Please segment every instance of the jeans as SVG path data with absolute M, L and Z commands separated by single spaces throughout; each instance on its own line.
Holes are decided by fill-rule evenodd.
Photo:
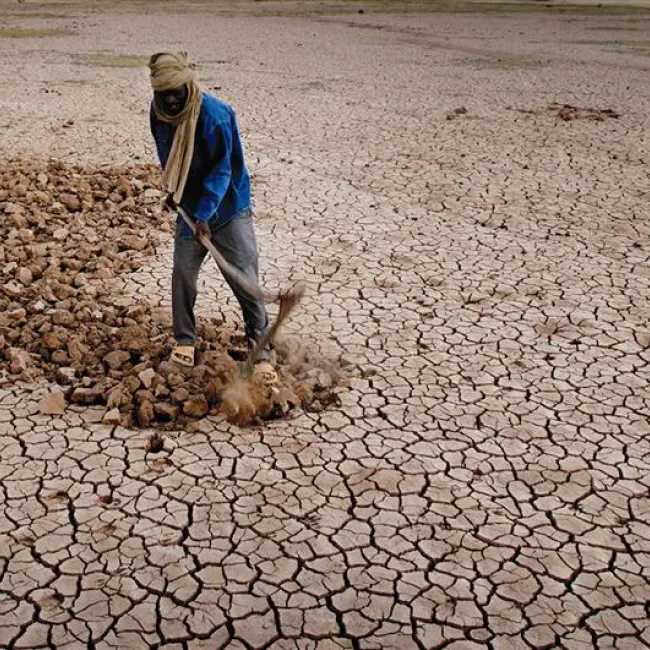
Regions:
M 194 307 L 197 294 L 197 281 L 201 265 L 208 251 L 200 244 L 184 235 L 181 223 L 176 226 L 172 280 L 172 301 L 173 331 L 176 341 L 182 345 L 194 345 L 196 338 Z M 212 230 L 212 242 L 225 259 L 243 273 L 255 284 L 259 283 L 258 253 L 254 229 L 252 210 L 246 209 L 225 225 Z M 225 277 L 241 307 L 245 326 L 246 337 L 251 341 L 258 340 L 270 324 L 264 301 L 252 296 Z M 268 360 L 270 349 L 259 357 Z

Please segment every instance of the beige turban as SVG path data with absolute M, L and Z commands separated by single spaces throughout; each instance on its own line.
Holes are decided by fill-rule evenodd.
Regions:
M 176 202 L 180 203 L 187 179 L 194 151 L 194 139 L 201 106 L 201 92 L 197 83 L 196 74 L 188 62 L 187 52 L 178 53 L 160 53 L 152 55 L 149 62 L 151 84 L 154 91 L 164 91 L 187 86 L 188 98 L 183 110 L 177 115 L 168 115 L 154 103 L 154 110 L 157 118 L 176 127 L 172 148 L 163 173 L 163 181 Z

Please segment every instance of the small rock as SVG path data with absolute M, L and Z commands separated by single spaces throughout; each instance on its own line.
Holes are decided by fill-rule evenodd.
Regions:
M 12 215 L 9 219 L 17 229 L 24 230 L 27 225 L 27 221 L 25 217 L 21 213 L 17 213 Z
M 139 373 L 138 376 L 142 384 L 146 389 L 150 388 L 153 380 L 156 376 L 156 372 L 151 368 L 147 368 Z
M 7 322 L 11 325 L 15 326 L 24 324 L 27 313 L 25 309 L 20 308 L 7 311 L 5 315 Z
M 176 390 L 172 393 L 171 399 L 174 404 L 179 404 L 185 402 L 189 397 L 189 393 L 186 389 L 181 387 Z
M 186 433 L 197 433 L 201 431 L 201 422 L 198 420 L 191 420 L 186 423 L 184 429 Z
M 150 344 L 149 339 L 146 333 L 142 332 L 142 328 L 136 327 L 133 332 L 124 335 L 122 342 L 123 347 L 130 351 L 143 353 L 148 349 Z
M 73 402 L 87 405 L 92 404 L 99 400 L 103 393 L 102 388 L 96 385 L 96 386 L 88 388 L 77 388 L 72 392 L 71 399 Z
M 46 257 L 48 248 L 48 243 L 35 243 L 27 247 L 32 257 L 35 258 Z
M 117 408 L 130 402 L 130 393 L 128 397 L 127 397 L 124 392 L 122 385 L 119 385 L 114 388 L 108 393 L 106 401 L 108 409 Z
M 148 246 L 148 241 L 145 237 L 141 236 L 131 235 L 126 235 L 122 238 L 121 242 L 125 248 L 134 249 L 132 250 L 140 251 L 144 250 Z
M 103 424 L 112 425 L 119 424 L 121 421 L 121 415 L 119 409 L 115 408 L 107 411 L 102 419 Z
M 145 305 L 139 304 L 137 305 L 130 305 L 127 309 L 126 316 L 133 319 L 137 319 L 146 313 L 146 309 Z
M 33 277 L 32 273 L 28 268 L 22 267 L 17 272 L 16 276 L 19 282 L 25 286 L 29 286 L 33 281 Z
M 98 423 L 102 422 L 105 411 L 102 407 L 93 406 L 84 410 L 82 414 L 83 420 L 88 423 Z
M 62 342 L 59 336 L 54 332 L 48 332 L 43 335 L 41 342 L 42 347 L 47 350 L 57 350 L 61 348 Z
M 14 214 L 18 213 L 22 211 L 22 209 L 20 205 L 12 202 L 6 202 L 4 206 L 4 213 L 8 215 Z
M 77 364 L 81 364 L 84 359 L 89 353 L 89 349 L 77 338 L 73 337 L 68 342 L 68 353 L 73 363 Z
M 57 369 L 56 374 L 57 381 L 63 384 L 71 384 L 74 380 L 76 376 L 76 372 L 74 368 L 70 367 L 61 367 Z
M 69 235 L 69 230 L 65 228 L 61 228 L 54 230 L 54 231 L 52 235 L 53 238 L 58 241 L 62 241 L 66 239 Z
M 23 288 L 13 280 L 4 284 L 3 290 L 5 294 L 10 298 L 16 298 L 20 296 L 23 292 Z
M 203 394 L 198 394 L 190 397 L 183 404 L 183 413 L 192 417 L 200 418 L 206 415 L 209 410 L 207 400 Z
M 170 388 L 174 389 L 180 387 L 184 383 L 184 379 L 180 374 L 172 373 L 167 376 L 167 382 Z
M 26 351 L 15 348 L 9 348 L 8 353 L 8 358 L 10 362 L 10 370 L 12 374 L 20 374 L 27 370 L 31 365 L 31 357 Z
M 140 389 L 134 395 L 135 399 L 138 404 L 145 400 L 152 402 L 155 402 L 155 397 L 151 391 L 146 389 Z
M 62 204 L 66 206 L 70 212 L 79 212 L 81 209 L 81 203 L 78 197 L 71 194 L 64 193 L 59 196 L 59 200 Z
M 155 397 L 157 398 L 161 398 L 159 397 L 165 398 L 169 396 L 170 392 L 168 388 L 162 383 L 158 383 L 155 388 Z
M 60 390 L 56 390 L 45 395 L 41 400 L 39 406 L 40 413 L 46 415 L 62 415 L 65 411 L 65 394 Z
M 139 404 L 137 412 L 138 420 L 140 425 L 144 426 L 148 426 L 154 418 L 154 408 L 152 403 L 148 400 L 144 400 Z
M 175 364 L 166 360 L 160 363 L 157 368 L 158 372 L 162 377 L 166 379 L 172 374 L 178 370 Z
M 123 381 L 123 385 L 125 389 L 129 394 L 133 394 L 137 392 L 140 388 L 141 384 L 138 378 L 134 376 L 127 376 Z
M 67 310 L 58 310 L 54 312 L 52 318 L 52 322 L 57 325 L 67 326 L 72 325 L 75 321 L 75 316 Z
M 81 273 L 79 273 L 74 277 L 73 281 L 73 285 L 78 288 L 82 287 L 88 283 L 87 279 L 85 275 Z
M 154 411 L 159 420 L 164 420 L 173 421 L 177 419 L 179 411 L 178 407 L 173 405 L 166 402 L 157 402 L 154 406 Z
M 123 350 L 115 350 L 105 355 L 103 360 L 107 363 L 110 369 L 116 370 L 122 367 L 131 358 L 130 353 Z
M 70 359 L 66 351 L 58 349 L 60 350 L 55 350 L 52 354 L 51 358 L 52 362 L 58 365 L 64 365 L 71 360 Z
M 160 453 L 164 448 L 164 441 L 163 437 L 158 432 L 154 432 L 150 437 L 145 445 L 145 453 Z

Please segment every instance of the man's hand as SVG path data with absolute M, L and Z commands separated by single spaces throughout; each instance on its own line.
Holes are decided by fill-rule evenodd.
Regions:
M 203 243 L 200 241 L 202 237 L 207 237 L 208 240 L 211 240 L 212 236 L 210 228 L 207 222 L 202 221 L 193 219 L 195 227 L 194 238 L 197 243 Z M 173 198 L 173 196 L 170 192 L 165 199 L 165 205 L 175 212 L 179 208 Z
M 207 222 L 198 220 L 195 223 L 195 233 L 194 238 L 198 243 L 202 243 L 200 238 L 205 237 L 209 240 L 211 240 L 211 231 L 209 226 Z

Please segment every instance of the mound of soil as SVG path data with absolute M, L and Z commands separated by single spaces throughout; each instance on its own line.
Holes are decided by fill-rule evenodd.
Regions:
M 149 166 L 87 168 L 55 162 L 11 160 L 0 171 L 0 384 L 35 380 L 42 376 L 62 387 L 44 402 L 43 412 L 58 413 L 67 401 L 82 405 L 105 404 L 105 423 L 175 428 L 210 414 L 223 413 L 231 422 L 246 425 L 287 415 L 295 406 L 318 411 L 338 399 L 333 392 L 341 377 L 335 365 L 296 345 L 278 344 L 276 353 L 280 383 L 273 388 L 241 380 L 235 359 L 237 341 L 233 331 L 214 319 L 199 324 L 201 340 L 196 367 L 185 373 L 166 361 L 172 345 L 169 318 L 147 301 L 137 301 L 117 294 L 114 286 L 116 277 L 137 270 L 164 237 L 169 237 L 174 218 L 163 209 L 157 168 Z

